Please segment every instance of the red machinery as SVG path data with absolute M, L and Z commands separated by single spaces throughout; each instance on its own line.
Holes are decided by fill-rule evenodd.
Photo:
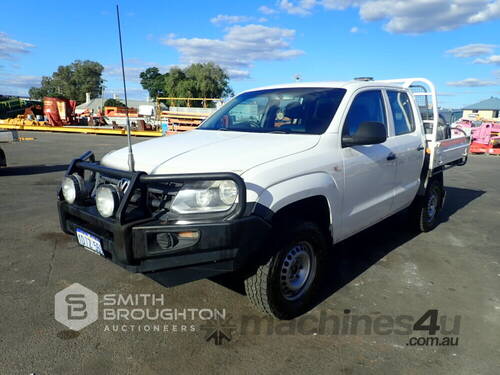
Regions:
M 467 120 L 463 120 L 457 124 L 455 128 L 460 129 L 468 134 L 472 135 L 472 142 L 470 148 L 470 153 L 479 154 L 487 153 L 493 155 L 500 155 L 500 123 L 496 122 L 483 122 L 479 124 L 474 124 L 474 122 Z
M 76 123 L 75 113 L 76 105 L 76 101 L 72 100 L 55 98 L 51 97 L 44 97 L 43 102 L 43 111 L 45 116 L 48 120 L 48 124 L 52 126 L 61 126 L 68 125 Z

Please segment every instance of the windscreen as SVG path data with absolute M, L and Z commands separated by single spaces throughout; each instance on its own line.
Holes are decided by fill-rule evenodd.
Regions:
M 330 124 L 345 93 L 346 89 L 330 88 L 287 88 L 285 89 L 274 89 L 254 91 L 242 94 L 234 98 L 201 125 L 198 129 L 207 130 L 225 130 L 247 132 L 276 133 L 323 134 Z

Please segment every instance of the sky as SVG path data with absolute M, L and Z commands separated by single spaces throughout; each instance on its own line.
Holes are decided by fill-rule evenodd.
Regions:
M 335 0 L 207 1 L 93 0 L 64 2 L 52 0 L 39 1 L 25 0 L 21 2 L 0 1 L 0 94 L 26 95 L 30 87 L 39 85 L 42 76 L 49 76 L 61 65 L 69 64 L 75 60 L 94 60 L 104 65 L 105 96 L 117 95 L 123 97 L 115 6 L 120 4 L 128 94 L 130 98 L 145 99 L 148 95 L 140 86 L 138 74 L 148 67 L 157 66 L 163 73 L 173 66 L 185 67 L 190 63 L 212 61 L 221 65 L 231 77 L 230 84 L 236 93 L 255 87 L 292 82 L 298 74 L 303 82 L 349 80 L 363 75 L 382 79 L 408 77 L 427 77 L 437 85 L 440 106 L 451 108 L 459 108 L 493 96 L 500 97 L 500 0 Z

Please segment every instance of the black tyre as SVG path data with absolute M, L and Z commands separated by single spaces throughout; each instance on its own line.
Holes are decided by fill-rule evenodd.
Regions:
M 424 232 L 430 231 L 437 226 L 444 196 L 444 188 L 442 182 L 438 179 L 434 179 L 429 182 L 424 196 L 418 196 L 413 203 L 410 212 L 412 225 L 417 231 Z
M 328 247 L 326 237 L 317 224 L 310 222 L 298 222 L 287 226 L 277 233 L 274 245 L 275 255 L 265 264 L 260 266 L 254 274 L 245 280 L 245 287 L 246 293 L 251 302 L 260 310 L 279 319 L 291 319 L 304 313 L 308 310 L 320 283 L 324 256 Z

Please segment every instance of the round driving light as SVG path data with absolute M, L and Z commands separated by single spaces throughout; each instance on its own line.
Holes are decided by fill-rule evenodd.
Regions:
M 70 177 L 66 177 L 63 179 L 62 186 L 62 192 L 63 196 L 66 201 L 67 202 L 71 204 L 75 202 L 76 198 L 76 185 L 72 178 Z
M 119 195 L 117 190 L 114 186 L 110 185 L 102 185 L 97 188 L 95 202 L 96 200 L 96 207 L 101 216 L 107 218 L 113 216 L 119 204 Z
M 83 190 L 83 180 L 81 176 L 77 174 L 74 174 L 69 176 L 64 177 L 61 187 L 63 196 L 67 203 L 72 204 L 80 198 Z
M 227 180 L 220 183 L 219 188 L 219 196 L 222 202 L 227 205 L 233 205 L 236 200 L 238 196 L 238 191 L 237 186 L 235 182 L 231 180 Z
M 211 189 L 207 189 L 203 190 L 197 190 L 195 194 L 195 202 L 197 206 L 201 207 L 205 207 L 209 206 L 213 199 L 214 195 L 214 191 Z

